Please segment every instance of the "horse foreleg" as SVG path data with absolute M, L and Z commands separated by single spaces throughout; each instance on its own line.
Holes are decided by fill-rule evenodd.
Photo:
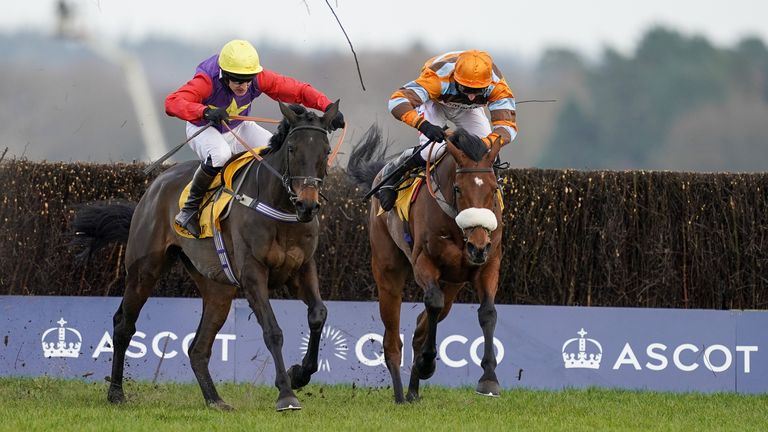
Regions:
M 478 310 L 478 320 L 483 333 L 484 341 L 484 350 L 481 362 L 483 373 L 476 388 L 476 393 L 488 396 L 500 396 L 500 386 L 495 371 L 497 364 L 494 348 L 494 335 L 497 318 L 497 314 L 495 306 L 495 295 L 497 290 L 498 280 L 498 264 L 491 262 L 488 269 L 480 274 L 474 282 L 480 299 L 480 306 Z
M 295 364 L 288 371 L 292 388 L 297 389 L 303 387 L 309 383 L 311 377 L 318 369 L 318 362 L 320 339 L 327 316 L 327 309 L 320 296 L 316 262 L 312 259 L 298 271 L 298 276 L 291 281 L 295 288 L 299 297 L 308 307 L 308 324 L 310 333 L 307 351 L 303 357 L 301 365 Z
M 409 384 L 409 389 L 405 399 L 409 401 L 418 400 L 419 380 L 431 378 L 435 370 L 437 353 L 436 344 L 436 334 L 439 318 L 445 305 L 445 296 L 438 282 L 439 272 L 430 260 L 424 257 L 414 264 L 416 282 L 425 289 L 424 298 L 425 310 L 419 316 L 413 342 L 414 350 L 414 359 Z
M 220 284 L 205 279 L 195 271 L 193 277 L 203 297 L 203 311 L 197 331 L 189 349 L 189 357 L 191 366 L 201 389 L 206 404 L 211 407 L 227 411 L 232 410 L 232 406 L 227 403 L 219 396 L 209 371 L 209 366 L 212 349 L 216 336 L 226 321 L 229 313 L 232 300 L 236 293 L 236 288 L 229 285 Z
M 250 264 L 253 265 L 241 280 L 243 281 L 244 293 L 262 329 L 265 343 L 273 358 L 276 373 L 275 384 L 279 391 L 276 407 L 277 411 L 301 409 L 301 405 L 291 387 L 290 377 L 286 371 L 285 364 L 282 354 L 283 334 L 278 324 L 268 298 L 267 270 L 255 270 L 255 264 Z

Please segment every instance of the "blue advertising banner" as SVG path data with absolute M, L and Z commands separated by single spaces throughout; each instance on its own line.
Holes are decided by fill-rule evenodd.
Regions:
M 498 317 L 494 346 L 498 363 L 497 374 L 504 388 L 556 389 L 591 386 L 669 391 L 768 393 L 768 336 L 762 329 L 768 328 L 768 313 L 760 311 L 729 311 L 497 305 Z M 51 376 L 101 381 L 110 374 L 112 349 L 112 318 L 121 298 L 97 297 L 46 297 L 0 296 L 0 376 Z M 386 386 L 391 383 L 382 355 L 382 327 L 376 302 L 326 302 L 329 312 L 321 342 L 319 371 L 312 377 L 313 382 L 356 384 L 362 386 Z M 202 304 L 200 299 L 153 298 L 144 307 L 127 355 L 126 377 L 138 380 L 194 382 L 194 378 L 187 354 L 201 315 Z M 238 298 L 214 344 L 210 367 L 215 380 L 269 384 L 274 383 L 274 363 L 263 341 L 262 332 L 246 301 Z M 438 327 L 438 368 L 429 383 L 450 386 L 474 386 L 482 373 L 479 366 L 484 344 L 477 316 L 477 304 L 458 304 Z M 308 341 L 307 310 L 302 302 L 289 300 L 271 301 L 284 335 L 284 355 L 287 366 L 301 361 Z M 407 303 L 402 306 L 403 373 L 408 375 L 413 356 L 411 345 L 416 316 L 424 308 L 421 304 Z

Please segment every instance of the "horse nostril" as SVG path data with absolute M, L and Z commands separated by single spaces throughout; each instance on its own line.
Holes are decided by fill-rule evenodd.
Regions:
M 482 247 L 477 247 L 475 244 L 467 242 L 466 246 L 468 255 L 473 263 L 480 264 L 484 263 L 487 259 L 489 255 L 490 249 L 490 244 L 487 244 Z
M 311 213 L 313 214 L 318 211 L 320 206 L 318 202 L 310 201 L 312 202 L 301 201 L 297 201 L 295 205 L 298 212 L 303 213 Z

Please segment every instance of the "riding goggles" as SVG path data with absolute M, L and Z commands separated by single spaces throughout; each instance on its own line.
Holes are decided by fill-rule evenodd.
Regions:
M 459 92 L 466 94 L 478 95 L 483 94 L 485 93 L 488 87 L 478 88 L 466 87 L 458 83 L 456 83 L 457 88 Z
M 238 84 L 251 83 L 256 75 L 239 75 L 226 72 L 222 71 L 223 78 L 231 82 Z

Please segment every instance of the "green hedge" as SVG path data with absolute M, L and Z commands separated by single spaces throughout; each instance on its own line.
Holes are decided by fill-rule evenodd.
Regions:
M 497 302 L 521 304 L 760 309 L 768 307 L 768 174 L 581 171 L 517 169 L 504 171 L 504 254 Z M 76 262 L 68 243 L 71 239 L 70 223 L 78 207 L 91 201 L 137 201 L 153 178 L 143 175 L 141 164 L 92 164 L 48 163 L 12 160 L 0 164 L 0 180 L 4 186 L 0 194 L 0 264 L 0 295 L 121 295 L 123 283 L 122 246 L 110 247 L 83 263 Z M 376 292 L 370 270 L 366 220 L 367 207 L 360 199 L 362 194 L 341 171 L 332 171 L 323 188 L 329 201 L 322 212 L 320 245 L 317 256 L 324 299 L 337 300 L 375 300 Z M 195 288 L 180 266 L 176 266 L 154 291 L 157 296 L 196 296 Z M 421 301 L 421 291 L 411 283 L 406 296 L 407 301 Z M 461 302 L 476 302 L 475 293 L 468 287 L 459 294 Z M 288 292 L 279 291 L 274 298 L 288 298 Z

